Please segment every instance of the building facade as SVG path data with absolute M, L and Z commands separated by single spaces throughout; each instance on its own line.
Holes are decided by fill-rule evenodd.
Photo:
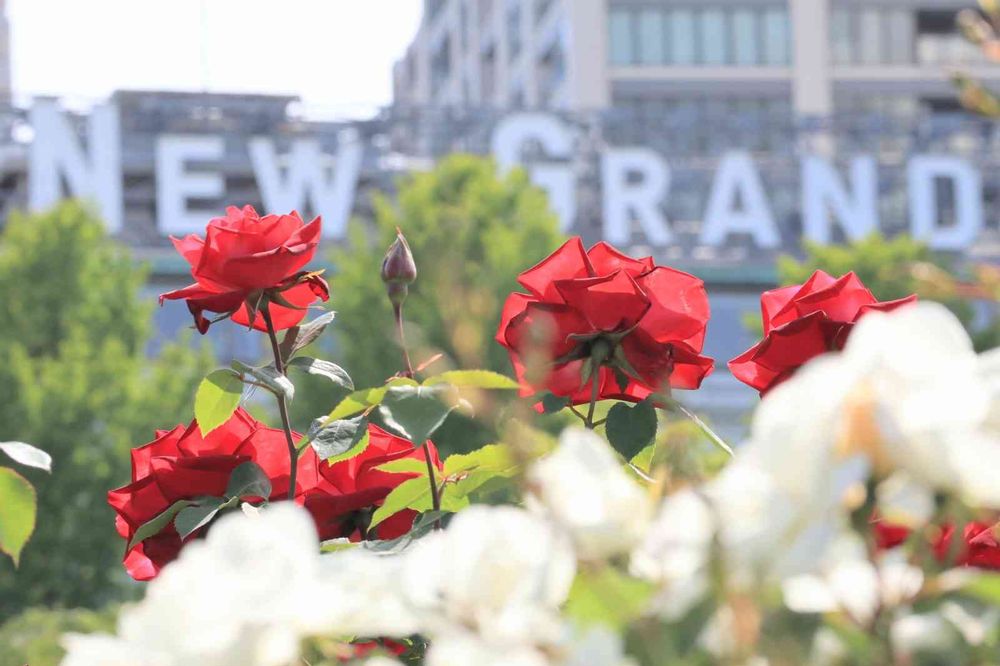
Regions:
M 773 115 L 819 116 L 870 111 L 900 114 L 957 109 L 949 75 L 956 68 L 989 83 L 1000 82 L 1000 70 L 956 31 L 956 14 L 976 3 L 968 0 L 427 0 L 420 32 L 394 71 L 396 107 L 540 108 L 571 112 L 634 109 L 663 114 L 677 107 L 700 109 L 709 115 L 722 108 Z

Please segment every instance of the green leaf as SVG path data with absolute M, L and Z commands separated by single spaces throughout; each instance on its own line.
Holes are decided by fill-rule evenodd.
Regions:
M 463 474 L 457 481 L 446 484 L 444 491 L 445 497 L 459 499 L 470 499 L 472 495 L 488 484 L 491 490 L 495 490 L 503 484 L 513 486 L 514 482 L 509 479 L 510 474 L 502 474 L 495 471 L 471 471 Z M 502 483 L 493 483 L 498 481 Z
M 623 402 L 614 404 L 608 413 L 606 427 L 606 433 L 611 444 L 626 460 L 630 460 L 655 439 L 657 431 L 657 417 L 655 408 L 650 401 L 645 400 L 633 406 Z
M 710 441 L 730 456 L 735 456 L 732 448 L 720 437 L 703 421 L 699 417 L 677 401 L 672 399 L 667 399 L 666 402 L 668 408 L 681 413 L 694 423 L 706 436 Z
M 423 445 L 439 427 L 443 424 L 447 417 L 458 405 L 454 402 L 450 405 L 445 404 L 442 400 L 451 396 L 454 389 L 448 385 L 426 386 L 399 386 L 388 389 L 379 408 L 380 413 L 385 421 L 387 427 L 409 440 L 416 446 Z
M 197 504 L 183 508 L 176 516 L 174 520 L 174 525 L 181 539 L 186 538 L 207 524 L 222 510 L 230 507 L 237 503 L 237 499 L 226 500 L 222 498 L 205 498 L 205 499 Z
M 328 312 L 303 325 L 289 329 L 281 343 L 280 348 L 283 359 L 287 362 L 299 351 L 310 344 L 318 338 L 329 324 L 335 319 L 337 313 Z
M 408 378 L 397 377 L 391 380 L 381 387 L 356 390 L 341 400 L 330 413 L 326 419 L 332 421 L 355 415 L 379 404 L 390 387 L 401 386 L 418 386 L 417 382 Z
M 203 436 L 207 435 L 228 420 L 238 407 L 243 389 L 243 383 L 238 373 L 228 369 L 221 369 L 212 372 L 201 382 L 196 392 L 194 409 L 196 419 Z
M 446 476 L 453 476 L 460 473 L 474 470 L 479 471 L 488 471 L 498 474 L 509 475 L 515 473 L 517 469 L 517 465 L 507 446 L 499 444 L 492 444 L 466 454 L 455 454 L 447 458 L 444 463 L 444 472 Z
M 35 490 L 27 480 L 12 469 L 0 467 L 0 551 L 9 555 L 17 566 L 24 546 L 34 530 L 37 510 Z
M 568 398 L 557 396 L 551 393 L 546 393 L 544 397 L 541 400 L 542 407 L 545 414 L 552 414 L 560 411 L 569 406 L 570 402 Z
M 176 502 L 154 518 L 140 526 L 136 531 L 128 545 L 126 550 L 130 550 L 140 543 L 160 533 L 176 516 L 184 508 L 198 504 L 197 500 L 190 500 L 184 499 Z
M 0 451 L 2 451 L 15 461 L 23 465 L 35 468 L 41 469 L 47 472 L 51 472 L 52 457 L 45 452 L 31 445 L 20 442 L 0 442 Z
M 453 513 L 442 511 L 436 512 L 430 511 L 421 514 L 416 518 L 410 531 L 400 537 L 390 540 L 363 541 L 359 544 L 363 549 L 379 553 L 384 555 L 397 554 L 403 551 L 414 542 L 430 534 L 434 527 L 435 522 L 440 521 L 444 522 Z
M 566 606 L 566 614 L 584 626 L 599 624 L 618 631 L 622 630 L 631 622 L 642 615 L 654 590 L 653 586 L 648 583 L 628 576 L 612 566 L 606 566 L 598 570 L 586 569 L 580 571 L 573 583 Z
M 321 428 L 323 420 L 317 419 L 310 429 L 311 445 L 321 460 L 327 460 L 340 459 L 363 443 L 367 448 L 368 422 L 366 417 L 360 416 L 355 418 L 334 421 Z M 360 454 L 365 448 L 361 448 L 355 455 Z
M 302 369 L 312 375 L 321 376 L 327 378 L 335 384 L 349 391 L 353 391 L 355 387 L 351 378 L 345 370 L 336 364 L 323 360 L 303 356 L 292 359 L 289 363 L 289 367 L 294 367 Z
M 404 458 L 392 461 L 377 467 L 378 470 L 391 473 L 415 473 L 424 476 L 427 474 L 426 461 L 413 458 Z
M 270 497 L 272 490 L 271 482 L 262 468 L 256 463 L 251 461 L 240 464 L 232 472 L 225 493 L 226 498 L 237 499 L 248 497 L 259 497 L 265 499 Z
M 261 384 L 277 396 L 282 397 L 289 401 L 293 400 L 295 392 L 294 386 L 288 377 L 278 372 L 274 366 L 254 367 L 237 360 L 232 363 L 233 368 L 241 375 L 250 377 L 255 381 Z
M 376 510 L 369 525 L 369 530 L 375 527 L 386 519 L 405 509 L 414 509 L 418 511 L 427 511 L 432 509 L 432 501 L 429 482 L 426 477 L 418 477 L 404 482 L 392 490 L 385 499 L 381 507 Z
M 977 571 L 969 581 L 962 585 L 961 590 L 963 594 L 970 596 L 996 607 L 1000 607 L 1000 573 L 996 573 L 987 571 Z
M 519 385 L 516 381 L 496 372 L 484 370 L 456 370 L 447 372 L 428 378 L 422 383 L 426 386 L 441 384 L 448 384 L 461 388 L 474 388 L 500 390 L 519 390 Z

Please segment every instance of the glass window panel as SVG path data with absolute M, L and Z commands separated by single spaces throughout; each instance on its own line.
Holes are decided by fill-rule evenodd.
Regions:
M 701 48 L 701 63 L 707 65 L 719 65 L 726 64 L 728 60 L 728 38 L 726 26 L 726 16 L 722 9 L 708 9 L 702 11 L 699 16 L 699 33 Z
M 913 14 L 905 10 L 892 10 L 887 14 L 888 30 L 889 62 L 895 64 L 906 64 L 912 62 L 915 37 L 915 23 Z
M 639 13 L 639 63 L 646 65 L 659 65 L 665 63 L 665 55 L 664 51 L 665 43 L 663 12 L 658 9 L 642 9 Z
M 671 25 L 670 42 L 671 47 L 669 56 L 671 63 L 677 65 L 689 65 L 695 63 L 695 23 L 694 12 L 690 10 L 676 10 L 671 13 L 670 27 Z
M 860 39 L 861 61 L 865 64 L 879 64 L 884 62 L 883 55 L 884 34 L 882 29 L 881 12 L 877 9 L 863 9 L 860 16 Z
M 759 63 L 758 24 L 758 14 L 752 9 L 741 9 L 734 12 L 733 17 L 734 49 L 734 62 L 739 65 L 755 65 Z
M 787 10 L 782 8 L 767 9 L 764 15 L 764 63 L 772 66 L 784 66 L 790 64 L 790 28 Z
M 853 37 L 852 23 L 853 15 L 849 9 L 835 9 L 832 14 L 831 21 L 831 46 L 833 62 L 838 65 L 848 65 L 853 63 L 853 53 L 855 41 Z
M 612 65 L 629 65 L 633 63 L 632 15 L 630 11 L 622 9 L 617 9 L 612 11 L 610 18 L 610 55 Z

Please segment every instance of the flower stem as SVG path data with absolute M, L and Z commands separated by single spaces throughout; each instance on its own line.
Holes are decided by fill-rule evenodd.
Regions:
M 408 352 L 405 336 L 402 312 L 402 303 L 394 305 L 394 313 L 397 329 L 400 345 L 402 352 L 405 369 L 403 376 L 411 378 L 414 376 L 414 373 Z
M 402 303 L 394 303 L 393 307 L 397 330 L 405 368 L 403 376 L 413 378 L 415 374 L 413 370 L 407 347 L 402 312 Z M 440 512 L 441 505 L 439 488 L 438 488 L 429 446 L 424 442 L 423 447 L 427 469 L 432 501 L 433 512 Z M 434 523 L 435 529 L 442 529 L 439 517 Z M 414 446 L 419 445 L 415 441 Z
M 594 368 L 591 380 L 592 385 L 591 396 L 587 416 L 584 423 L 587 428 L 593 430 L 597 425 L 594 420 L 595 410 L 599 395 L 599 380 L 600 366 Z
M 436 478 L 430 450 L 426 442 L 423 447 L 431 491 L 432 503 L 433 510 L 437 513 L 441 510 L 440 492 L 437 486 Z M 435 520 L 435 529 L 441 529 L 439 518 Z
M 285 395 L 276 395 L 289 455 L 289 483 L 288 500 L 294 500 L 296 491 L 297 464 L 298 456 L 291 428 L 287 404 Z M 265 304 L 260 313 L 264 320 L 271 345 L 276 370 L 280 375 L 285 375 L 285 367 L 276 333 L 269 310 L 269 304 Z

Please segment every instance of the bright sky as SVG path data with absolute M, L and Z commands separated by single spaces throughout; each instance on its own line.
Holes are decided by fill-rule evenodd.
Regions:
M 309 106 L 325 115 L 364 116 L 391 100 L 391 64 L 403 54 L 419 25 L 422 0 L 7 0 L 12 39 L 13 88 L 18 99 L 41 93 L 69 97 L 84 103 L 100 100 L 116 89 L 154 89 L 299 94 Z

